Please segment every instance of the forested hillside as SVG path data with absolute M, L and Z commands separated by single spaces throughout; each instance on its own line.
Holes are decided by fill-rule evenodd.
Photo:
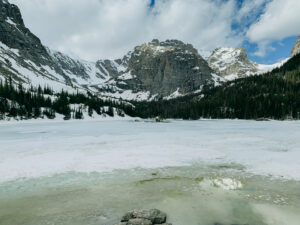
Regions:
M 24 89 L 21 84 L 17 87 L 13 86 L 11 78 L 4 83 L 0 81 L 0 119 L 3 119 L 11 117 L 19 119 L 44 118 L 54 119 L 56 117 L 56 113 L 63 115 L 65 120 L 72 119 L 83 119 L 83 111 L 85 108 L 89 116 L 93 116 L 93 112 L 99 115 L 104 114 L 112 117 L 116 112 L 119 116 L 132 115 L 133 111 L 133 106 L 127 103 L 125 104 L 120 101 L 104 100 L 97 97 L 89 93 L 87 95 L 80 93 L 72 94 L 62 91 L 59 93 L 54 93 L 50 87 L 38 87 L 37 89 L 32 87 L 28 90 Z

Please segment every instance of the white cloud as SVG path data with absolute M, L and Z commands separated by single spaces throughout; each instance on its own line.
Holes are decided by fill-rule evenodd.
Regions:
M 176 38 L 191 43 L 200 49 L 209 50 L 221 46 L 235 46 L 240 44 L 244 38 L 235 34 L 232 30 L 231 25 L 236 13 L 236 7 L 235 0 L 230 0 L 225 2 L 222 0 L 157 0 L 154 8 L 149 8 L 150 0 L 46 0 L 10 0 L 10 2 L 18 5 L 21 9 L 26 24 L 42 41 L 46 45 L 64 52 L 78 55 L 84 59 L 93 60 L 101 58 L 112 58 L 119 57 L 137 45 L 151 40 L 155 38 L 162 40 Z
M 258 21 L 251 26 L 247 33 L 247 36 L 251 42 L 258 43 L 259 49 L 255 55 L 264 56 L 268 51 L 273 49 L 269 45 L 274 41 L 278 41 L 291 36 L 300 35 L 300 27 L 299 23 L 300 19 L 300 0 L 274 0 L 268 4 L 263 14 Z
M 250 42 L 259 44 L 256 55 L 263 56 L 272 50 L 270 43 L 294 35 L 300 34 L 300 0 L 244 0 L 238 8 L 239 0 L 156 0 L 155 8 L 149 8 L 150 0 L 45 0 L 10 0 L 10 2 L 17 4 L 21 9 L 26 25 L 39 37 L 45 45 L 69 54 L 74 54 L 88 60 L 96 60 L 100 58 L 114 58 L 122 56 L 139 44 L 150 41 L 155 37 L 161 40 L 170 39 L 178 39 L 193 44 L 197 49 L 210 50 L 222 46 L 240 46 L 247 38 Z M 232 29 L 234 23 L 239 29 Z M 262 14 L 258 21 L 257 18 L 258 14 Z
M 244 29 L 247 29 L 247 26 L 253 23 L 256 19 L 258 15 L 264 8 L 264 7 L 267 3 L 271 1 L 272 0 L 244 0 L 240 8 L 237 13 L 236 17 L 236 21 L 238 22 L 240 26 L 244 27 Z

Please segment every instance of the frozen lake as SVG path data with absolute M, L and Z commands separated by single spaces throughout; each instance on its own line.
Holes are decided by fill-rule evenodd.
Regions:
M 298 211 L 300 204 L 300 122 L 290 121 L 271 121 L 265 122 L 230 120 L 204 120 L 202 121 L 170 121 L 166 123 L 155 123 L 148 121 L 136 122 L 132 121 L 48 122 L 12 124 L 0 124 L 0 225 L 40 225 L 44 224 L 91 225 L 111 224 L 117 221 L 125 212 L 135 208 L 158 208 L 168 213 L 170 221 L 175 225 L 185 224 L 192 225 L 236 224 L 271 225 L 299 225 L 300 217 Z

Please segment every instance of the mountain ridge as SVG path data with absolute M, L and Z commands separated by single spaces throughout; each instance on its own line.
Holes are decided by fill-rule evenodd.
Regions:
M 136 47 L 120 59 L 110 60 L 105 59 L 92 62 L 74 58 L 60 52 L 52 50 L 44 46 L 38 37 L 31 33 L 25 25 L 18 7 L 4 0 L 0 0 L 1 7 L 0 16 L 0 79 L 4 80 L 11 77 L 15 83 L 23 83 L 25 87 L 36 86 L 51 86 L 56 92 L 64 89 L 73 93 L 79 91 L 84 93 L 89 92 L 97 95 L 128 100 L 154 100 L 160 98 L 168 99 L 200 91 L 204 84 L 218 85 L 226 81 L 226 77 L 237 78 L 253 75 L 259 71 L 258 65 L 250 61 L 245 52 L 233 47 L 233 52 L 240 51 L 240 55 L 230 63 L 220 60 L 229 52 L 218 52 L 221 48 L 215 50 L 206 61 L 191 44 L 186 44 L 178 40 L 172 40 L 160 41 L 156 39 Z M 270 66 L 267 70 L 274 68 Z M 222 67 L 226 67 L 223 71 Z

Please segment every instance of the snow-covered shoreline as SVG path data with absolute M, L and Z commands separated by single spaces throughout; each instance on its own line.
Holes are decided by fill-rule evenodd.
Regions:
M 44 118 L 21 119 L 10 118 L 4 120 L 0 120 L 0 126 L 3 125 L 7 125 L 12 124 L 10 125 L 23 124 L 27 124 L 46 123 L 50 123 L 65 122 L 69 123 L 74 122 L 87 122 L 92 121 L 96 122 L 101 121 L 147 121 L 152 120 L 150 121 L 155 121 L 155 118 L 141 119 L 143 118 L 137 117 L 132 117 L 125 115 L 124 117 L 118 116 L 119 115 L 113 117 L 106 115 L 100 115 L 89 117 L 91 116 L 86 115 L 85 114 L 83 119 L 74 119 L 72 118 L 68 120 L 64 120 L 64 116 L 59 114 L 56 114 L 56 118 L 52 119 Z M 245 121 L 266 122 L 270 122 L 274 121 L 281 122 L 285 122 L 300 123 L 300 120 L 293 120 L 289 119 L 283 120 L 275 120 L 271 119 L 263 120 L 248 119 L 250 120 L 240 119 L 216 119 L 202 118 L 197 120 L 193 120 L 175 119 L 170 118 L 163 121 L 166 121 L 164 122 L 181 121 L 195 122 L 198 121 Z

